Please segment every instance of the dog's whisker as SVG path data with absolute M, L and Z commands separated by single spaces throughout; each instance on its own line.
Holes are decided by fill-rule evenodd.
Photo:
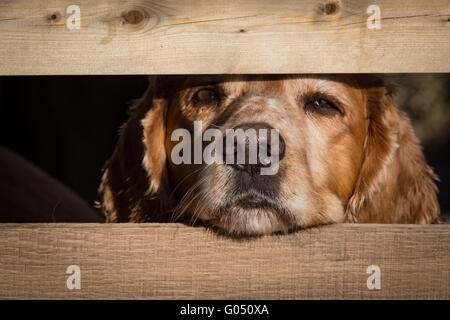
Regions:
M 204 178 L 198 181 L 191 187 L 189 189 L 180 201 L 180 202 L 174 210 L 172 217 L 172 220 L 177 221 L 181 218 L 181 217 L 187 210 L 190 205 L 201 193 L 197 193 L 194 197 L 190 197 L 194 192 L 207 178 L 207 177 Z
M 195 224 L 198 219 L 206 206 L 211 203 L 209 202 L 211 201 L 205 201 L 208 200 L 208 192 L 205 191 L 207 190 L 202 190 L 201 193 L 202 194 L 202 198 L 198 202 L 195 209 L 194 210 L 193 215 L 191 220 L 192 224 Z M 219 182 L 213 186 L 212 190 L 209 190 L 213 193 L 214 193 L 223 188 L 226 186 L 226 180 L 224 179 L 219 179 Z M 213 203 L 213 207 L 207 208 L 212 212 L 218 212 L 219 210 L 220 204 L 218 203 Z M 199 207 L 198 205 L 199 203 L 203 204 Z
M 201 197 L 197 203 L 197 204 L 193 212 L 190 222 L 191 225 L 195 225 L 196 222 L 206 206 L 206 202 L 204 201 L 206 197 L 204 196 L 208 195 L 203 191 L 198 194 L 201 195 Z M 199 208 L 199 204 L 202 203 L 202 204 Z
M 192 202 L 196 200 L 199 196 L 198 192 L 197 194 L 190 199 L 189 202 L 187 202 L 184 206 L 184 202 L 179 213 L 177 213 L 177 215 L 175 219 L 175 221 L 178 221 L 184 214 L 188 209 Z
M 197 193 L 188 201 L 183 202 L 182 208 L 178 214 L 177 213 L 176 220 L 177 220 L 181 218 L 181 216 L 185 214 L 189 208 L 193 201 L 194 202 L 199 197 L 200 197 L 202 193 Z M 186 203 L 184 202 L 188 202 Z
M 170 196 L 173 196 L 176 191 L 181 185 L 184 181 L 193 175 L 203 170 L 204 170 L 204 168 L 201 168 L 197 169 L 183 177 L 180 182 L 178 182 L 176 186 L 175 186 L 173 190 L 170 194 Z

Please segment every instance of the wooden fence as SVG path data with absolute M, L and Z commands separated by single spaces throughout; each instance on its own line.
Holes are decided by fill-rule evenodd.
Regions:
M 41 299 L 81 299 L 267 299 L 387 299 L 450 299 L 450 225 L 400 225 L 344 224 L 311 229 L 284 236 L 268 236 L 251 240 L 235 240 L 219 236 L 200 227 L 196 228 L 173 224 L 2 224 L 0 228 L 0 298 Z M 69 266 L 79 266 L 80 289 L 68 289 L 67 280 L 73 273 L 65 274 Z M 379 267 L 379 289 L 366 284 L 375 271 L 366 269 Z
M 139 1 L 65 0 L 2 0 L 0 4 L 0 75 L 153 74 L 292 73 L 450 72 L 450 4 L 449 0 L 362 1 L 236 0 L 218 1 L 196 0 Z M 0 299 L 102 298 L 259 299 L 347 298 L 356 299 L 450 299 L 450 225 L 338 225 L 315 228 L 284 236 L 270 236 L 244 241 L 228 239 L 202 229 L 172 224 L 0 224 Z
M 234 0 L 220 1 L 198 0 L 133 1 L 113 0 L 16 0 L 0 2 L 0 74 L 9 75 L 64 74 L 187 74 L 254 73 L 318 73 L 449 72 L 450 26 L 450 6 L 448 0 L 406 0 L 402 1 L 378 0 L 355 0 L 351 1 L 329 0 Z M 373 5 L 379 7 L 380 29 L 366 27 L 369 21 L 372 27 Z M 69 7 L 74 4 L 79 8 L 79 21 L 73 17 L 78 13 Z

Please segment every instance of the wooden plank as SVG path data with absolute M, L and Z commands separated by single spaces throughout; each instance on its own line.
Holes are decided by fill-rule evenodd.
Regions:
M 266 236 L 258 239 L 236 240 L 223 237 L 199 227 L 195 228 L 174 224 L 0 224 L 0 299 L 162 299 L 364 299 L 450 299 L 450 225 L 405 225 L 343 224 L 311 229 L 283 236 Z M 381 271 L 381 290 L 368 290 L 366 269 L 370 265 L 378 265 Z M 66 286 L 68 265 L 78 265 L 81 271 L 81 289 L 68 290 Z
M 0 75 L 113 74 L 204 74 L 237 73 L 331 73 L 414 72 L 450 72 L 450 0 L 421 1 L 359 0 L 236 0 L 218 1 L 196 0 L 131 1 L 115 0 L 81 0 L 74 2 L 67 0 L 0 0 Z M 65 24 L 70 15 L 65 12 L 70 4 L 77 4 L 81 10 L 81 29 L 69 30 Z M 378 5 L 381 11 L 381 30 L 369 30 L 366 25 L 369 16 L 366 12 L 369 5 Z

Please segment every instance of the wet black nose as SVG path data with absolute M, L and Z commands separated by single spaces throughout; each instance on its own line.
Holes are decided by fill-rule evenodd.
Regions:
M 260 148 L 262 147 L 267 149 L 262 151 L 269 159 L 272 158 L 280 161 L 284 158 L 286 151 L 286 145 L 283 137 L 278 133 L 278 148 L 274 148 L 275 142 L 271 140 L 275 138 L 271 131 L 273 127 L 265 123 L 244 123 L 234 128 L 233 127 L 236 138 L 233 139 L 234 143 L 224 142 L 224 152 L 230 160 L 230 153 L 233 157 L 233 162 L 225 161 L 236 169 L 245 171 L 252 175 L 259 174 L 262 167 L 268 167 L 272 164 L 267 159 L 261 162 L 260 153 Z M 241 134 L 239 134 L 239 129 L 242 129 Z M 225 140 L 229 140 L 228 135 Z

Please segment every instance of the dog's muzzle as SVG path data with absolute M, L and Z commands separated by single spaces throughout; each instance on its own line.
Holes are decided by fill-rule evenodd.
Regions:
M 224 148 L 224 153 L 229 161 L 225 162 L 239 171 L 244 171 L 252 176 L 261 174 L 261 169 L 273 166 L 275 161 L 279 162 L 285 157 L 286 149 L 286 144 L 284 139 L 277 131 L 275 135 L 273 134 L 275 129 L 271 126 L 265 123 L 243 123 L 233 128 L 234 138 L 230 139 L 227 132 L 227 141 L 223 144 Z

